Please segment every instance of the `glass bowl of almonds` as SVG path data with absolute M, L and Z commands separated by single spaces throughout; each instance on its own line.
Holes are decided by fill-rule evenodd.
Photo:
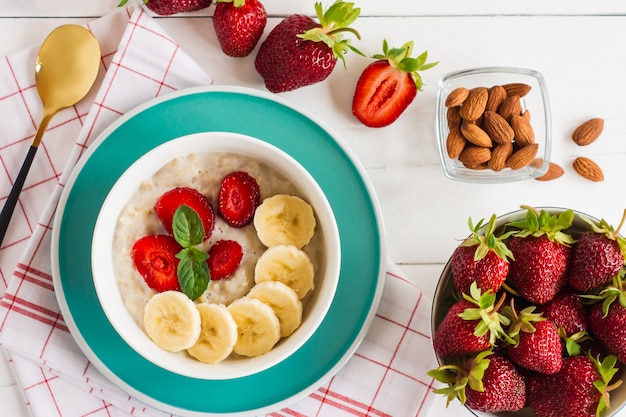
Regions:
M 539 72 L 528 69 L 509 67 L 483 67 L 452 72 L 444 75 L 439 81 L 438 88 L 435 123 L 438 149 L 444 173 L 449 178 L 461 181 L 480 183 L 502 183 L 539 178 L 547 172 L 550 163 L 551 145 L 551 121 L 549 100 L 545 80 Z

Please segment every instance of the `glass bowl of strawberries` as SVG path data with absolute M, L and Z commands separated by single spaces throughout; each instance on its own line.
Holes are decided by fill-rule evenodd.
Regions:
M 99 212 L 92 244 L 92 273 L 97 296 L 110 323 L 131 348 L 155 365 L 179 375 L 206 380 L 228 380 L 245 377 L 266 370 L 283 361 L 306 343 L 322 323 L 333 301 L 339 277 L 341 252 L 338 229 L 332 209 L 322 189 L 306 169 L 287 153 L 269 143 L 253 137 L 229 132 L 202 132 L 173 139 L 153 148 L 128 168 L 111 189 Z
M 622 370 L 626 364 L 626 294 L 624 285 L 626 241 L 619 233 L 626 214 L 617 227 L 577 211 L 567 209 L 522 207 L 522 210 L 469 223 L 471 234 L 457 246 L 442 273 L 435 292 L 431 320 L 433 347 L 440 366 L 427 373 L 443 384 L 436 392 L 447 397 L 448 401 L 461 401 L 475 416 L 554 416 L 558 415 L 613 416 L 626 404 L 626 388 L 621 387 Z
M 551 120 L 549 99 L 545 80 L 541 73 L 528 69 L 508 67 L 486 67 L 457 71 L 446 74 L 439 81 L 436 105 L 435 126 L 437 144 L 444 175 L 449 178 L 461 181 L 481 183 L 502 183 L 542 177 L 548 170 L 551 152 Z

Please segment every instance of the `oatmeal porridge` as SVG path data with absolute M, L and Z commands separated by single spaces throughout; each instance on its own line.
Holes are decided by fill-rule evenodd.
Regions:
M 122 210 L 116 224 L 113 241 L 114 271 L 123 302 L 135 322 L 142 328 L 145 305 L 156 292 L 149 288 L 135 268 L 131 254 L 134 243 L 140 238 L 146 235 L 166 233 L 154 210 L 155 203 L 163 193 L 177 187 L 188 187 L 196 189 L 207 197 L 215 207 L 220 184 L 224 176 L 235 171 L 245 171 L 255 178 L 259 186 L 262 200 L 277 194 L 288 194 L 303 197 L 293 184 L 276 170 L 261 162 L 238 154 L 212 152 L 192 154 L 175 158 L 165 165 L 153 176 L 143 181 Z M 216 214 L 214 230 L 210 237 L 197 248 L 206 251 L 217 241 L 223 239 L 236 240 L 243 248 L 243 258 L 236 272 L 229 278 L 210 282 L 206 291 L 196 302 L 218 303 L 227 305 L 247 294 L 254 284 L 254 271 L 257 259 L 266 249 L 257 236 L 256 230 L 252 224 L 242 228 L 234 228 L 230 226 Z M 309 255 L 316 276 L 320 267 L 322 254 L 321 250 L 322 234 L 318 223 L 312 241 L 302 249 Z

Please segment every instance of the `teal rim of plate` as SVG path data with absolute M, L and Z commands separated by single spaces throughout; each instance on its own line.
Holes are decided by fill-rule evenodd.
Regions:
M 338 371 L 350 358 L 364 337 L 375 314 L 382 293 L 386 260 L 384 253 L 383 230 L 379 207 L 372 187 L 358 161 L 332 131 L 316 118 L 283 99 L 260 91 L 246 88 L 209 86 L 181 90 L 150 101 L 121 117 L 97 138 L 75 168 L 62 194 L 55 220 L 52 239 L 53 281 L 61 310 L 73 336 L 82 350 L 98 369 L 118 386 L 147 404 L 168 412 L 207 415 L 251 415 L 283 407 L 312 392 Z M 95 223 L 101 206 L 114 183 L 137 159 L 160 144 L 182 136 L 207 131 L 220 131 L 244 134 L 266 141 L 288 153 L 310 172 L 324 192 L 336 217 L 341 243 L 341 271 L 337 290 L 327 316 L 313 335 L 300 349 L 272 368 L 250 376 L 227 380 L 201 380 L 179 375 L 158 367 L 135 352 L 118 334 L 109 322 L 98 300 L 91 273 L 91 245 Z

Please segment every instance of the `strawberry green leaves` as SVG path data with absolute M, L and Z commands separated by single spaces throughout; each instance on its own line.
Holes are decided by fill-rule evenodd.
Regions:
M 490 291 L 482 293 L 474 281 L 470 288 L 470 294 L 463 294 L 463 298 L 471 303 L 476 305 L 476 308 L 469 308 L 462 312 L 459 316 L 465 320 L 472 321 L 477 321 L 474 333 L 477 336 L 483 336 L 488 335 L 491 346 L 496 345 L 496 339 L 504 339 L 510 342 L 511 341 L 501 325 L 510 325 L 510 319 L 500 313 L 500 309 L 505 299 L 504 295 L 496 304 L 496 294 Z
M 186 205 L 181 205 L 175 212 L 173 222 L 173 228 L 174 238 L 183 248 L 176 256 L 180 261 L 177 272 L 179 282 L 181 289 L 190 299 L 194 300 L 200 296 L 206 289 L 210 280 L 210 274 L 206 261 L 208 257 L 207 253 L 196 248 L 195 246 L 203 242 L 204 230 L 201 219 L 195 211 Z
M 467 219 L 469 227 L 472 232 L 471 236 L 461 243 L 462 246 L 471 246 L 478 245 L 475 253 L 474 260 L 478 261 L 486 256 L 491 249 L 502 259 L 513 259 L 513 255 L 504 242 L 513 232 L 510 232 L 497 237 L 495 233 L 497 218 L 494 213 L 487 224 L 483 227 L 484 219 L 481 219 L 475 226 L 471 218 Z
M 350 50 L 360 55 L 365 55 L 352 45 L 350 39 L 344 39 L 342 32 L 349 32 L 356 36 L 357 40 L 361 38 L 359 32 L 349 26 L 357 19 L 360 14 L 360 8 L 355 8 L 354 3 L 337 0 L 325 12 L 321 3 L 317 2 L 315 5 L 316 14 L 321 26 L 312 28 L 301 34 L 297 35 L 299 38 L 315 42 L 322 42 L 331 48 L 336 59 L 341 59 L 345 68 L 346 64 L 344 54 Z
M 414 82 L 418 90 L 422 90 L 423 84 L 422 79 L 418 71 L 422 71 L 427 70 L 437 65 L 438 62 L 427 63 L 428 54 L 426 50 L 416 58 L 411 57 L 413 50 L 414 42 L 412 41 L 406 42 L 401 48 L 392 48 L 390 49 L 386 39 L 383 39 L 383 54 L 376 54 L 372 56 L 375 59 L 388 61 L 391 67 L 396 68 L 410 75 Z
M 538 214 L 536 209 L 524 206 L 527 210 L 525 219 L 521 221 L 508 223 L 509 226 L 521 229 L 514 236 L 521 237 L 533 236 L 537 237 L 545 235 L 551 240 L 554 240 L 564 245 L 571 245 L 576 242 L 571 236 L 563 231 L 570 228 L 574 219 L 574 212 L 571 210 L 564 211 L 558 215 L 552 215 L 545 210 L 541 210 Z

